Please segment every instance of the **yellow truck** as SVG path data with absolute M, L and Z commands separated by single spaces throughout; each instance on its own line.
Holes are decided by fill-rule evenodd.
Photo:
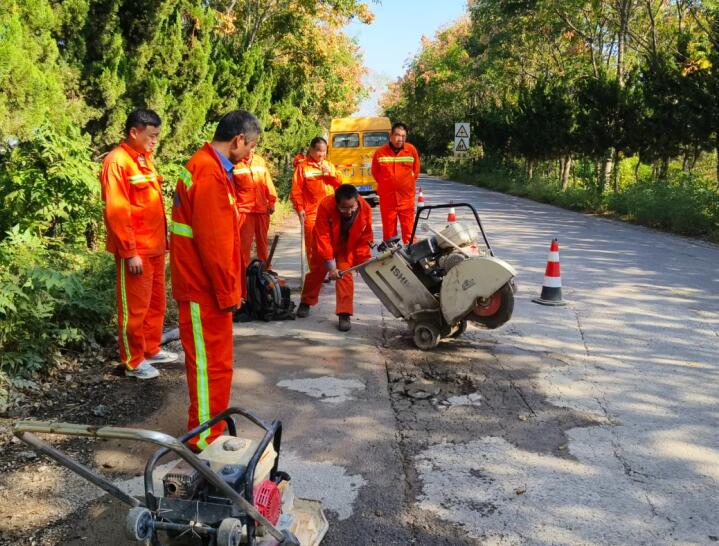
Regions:
M 375 206 L 380 202 L 377 193 L 377 184 L 371 173 L 371 164 L 373 155 L 377 149 L 388 142 L 391 126 L 390 118 L 384 117 L 352 117 L 332 119 L 330 127 L 328 153 L 328 159 L 340 169 L 346 182 L 354 185 L 371 206 Z

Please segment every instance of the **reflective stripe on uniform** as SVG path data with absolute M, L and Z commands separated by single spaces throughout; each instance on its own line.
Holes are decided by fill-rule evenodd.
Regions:
M 235 197 L 230 193 L 228 193 L 228 195 L 229 201 L 231 206 L 235 206 L 236 200 L 235 202 Z
M 125 269 L 126 263 L 125 259 L 120 259 L 120 269 L 121 267 L 120 278 L 121 304 L 122 306 L 122 338 L 125 351 L 125 361 L 124 363 L 127 367 L 132 358 L 127 335 L 128 313 L 127 297 L 126 292 Z
M 147 175 L 143 174 L 134 175 L 129 177 L 128 180 L 131 184 L 137 184 L 147 182 L 153 182 L 156 180 L 156 176 L 153 172 Z
M 201 425 L 210 419 L 209 382 L 207 366 L 207 358 L 201 319 L 200 305 L 194 302 L 190 302 L 191 319 L 196 360 L 196 383 L 198 410 L 198 421 Z M 208 445 L 206 441 L 211 431 L 208 429 L 200 434 L 197 445 L 201 449 L 205 449 Z
M 324 176 L 321 170 L 313 169 L 305 169 L 304 174 L 306 178 L 312 178 L 320 176 Z
M 254 173 L 262 173 L 266 171 L 266 168 L 262 166 L 255 166 L 251 168 L 251 171 Z
M 170 225 L 170 232 L 176 235 L 191 238 L 193 238 L 193 232 L 192 227 L 186 224 L 180 223 L 173 220 Z
M 233 170 L 233 174 L 236 175 L 251 174 L 251 170 L 250 169 L 246 167 L 241 167 L 243 168 L 234 168 Z
M 192 186 L 193 185 L 191 173 L 188 170 L 183 167 L 180 171 L 179 175 L 180 179 L 184 184 L 186 188 L 186 190 L 189 190 Z
M 415 159 L 411 156 L 400 156 L 398 157 L 384 156 L 377 159 L 381 163 L 414 163 Z

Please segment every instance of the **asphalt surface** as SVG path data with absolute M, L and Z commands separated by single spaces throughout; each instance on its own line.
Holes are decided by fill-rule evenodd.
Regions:
M 512 321 L 493 332 L 471 326 L 462 338 L 444 341 L 431 353 L 416 351 L 402 321 L 392 318 L 358 278 L 352 332 L 337 332 L 332 285 L 324 285 L 319 303 L 308 318 L 282 322 L 237 324 L 233 403 L 253 409 L 262 417 L 282 420 L 284 429 L 280 466 L 292 475 L 299 496 L 322 499 L 331 527 L 323 545 L 391 544 L 584 545 L 701 545 L 719 542 L 719 436 L 716 432 L 719 415 L 719 247 L 455 183 L 421 177 L 427 204 L 465 201 L 477 207 L 495 253 L 518 269 L 518 289 Z M 119 544 L 125 509 L 101 499 L 66 524 L 80 529 L 62 544 Z M 530 301 L 540 293 L 549 244 L 555 236 L 559 239 L 565 307 L 543 307 Z M 296 218 L 289 219 L 273 265 L 295 287 L 299 282 L 299 232 Z M 186 395 L 179 390 L 173 406 L 143 425 L 173 432 L 183 429 Z M 429 223 L 441 228 L 446 218 L 436 212 Z M 112 449 L 97 454 L 101 463 Z M 457 208 L 460 222 L 470 218 Z M 376 232 L 379 236 L 379 213 L 375 211 Z

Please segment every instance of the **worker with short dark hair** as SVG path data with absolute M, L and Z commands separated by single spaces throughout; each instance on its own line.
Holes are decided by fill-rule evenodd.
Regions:
M 414 220 L 416 181 L 420 173 L 420 160 L 416 148 L 406 141 L 408 129 L 404 123 L 397 122 L 392 125 L 389 142 L 375 151 L 372 162 L 371 173 L 377 183 L 377 192 L 380 199 L 379 203 L 383 230 L 383 240 L 387 240 L 397 236 L 397 220 L 399 219 L 403 243 L 407 244 L 410 238 Z
M 193 428 L 217 415 L 228 407 L 232 383 L 233 361 L 232 312 L 240 305 L 241 297 L 239 225 L 233 178 L 233 167 L 249 156 L 256 145 L 261 130 L 257 117 L 243 110 L 234 110 L 219 120 L 212 142 L 206 144 L 190 159 L 181 173 L 174 196 L 171 228 L 171 268 L 173 297 L 178 301 L 180 338 L 183 346 L 190 398 L 188 429 Z M 190 441 L 191 447 L 201 451 L 225 430 L 221 423 Z
M 311 262 L 311 253 L 313 248 L 312 237 L 318 205 L 327 195 L 333 195 L 335 189 L 342 184 L 342 176 L 332 163 L 326 160 L 328 147 L 327 142 L 324 138 L 319 136 L 312 139 L 309 146 L 308 155 L 304 160 L 298 162 L 294 171 L 290 195 L 290 199 L 304 227 L 305 245 L 308 262 Z
M 348 184 L 343 184 L 331 195 L 324 198 L 319 205 L 314 228 L 312 258 L 310 265 L 310 271 L 306 276 L 297 316 L 301 318 L 308 316 L 310 307 L 317 303 L 323 279 L 327 275 L 336 282 L 336 313 L 339 318 L 338 327 L 340 331 L 350 331 L 353 311 L 353 297 L 354 285 L 352 273 L 342 274 L 342 271 L 363 263 L 371 257 L 370 245 L 373 241 L 371 208 L 359 194 L 355 186 Z
M 167 248 L 167 225 L 161 187 L 162 178 L 158 175 L 152 160 L 152 154 L 159 138 L 161 122 L 160 117 L 153 110 L 139 109 L 130 113 L 126 121 L 124 141 L 104 158 L 100 177 L 104 207 L 103 213 L 107 230 L 106 249 L 115 255 L 117 280 L 116 289 L 120 358 L 125 366 L 125 375 L 145 380 L 157 377 L 160 373 L 152 364 L 176 361 L 178 355 L 160 349 L 166 304 L 165 297 L 165 255 Z

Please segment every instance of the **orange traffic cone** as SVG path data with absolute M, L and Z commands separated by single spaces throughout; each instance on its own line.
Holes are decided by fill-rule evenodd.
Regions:
M 532 299 L 532 301 L 543 305 L 556 306 L 566 305 L 566 301 L 562 300 L 561 280 L 559 254 L 559 248 L 558 241 L 555 237 L 552 241 L 548 257 L 544 280 L 540 297 Z
M 455 208 L 452 206 L 448 214 L 447 221 L 449 223 L 455 223 L 457 219 L 456 214 Z
M 418 204 L 423 204 L 424 202 L 423 192 L 422 187 L 419 187 L 418 202 Z

